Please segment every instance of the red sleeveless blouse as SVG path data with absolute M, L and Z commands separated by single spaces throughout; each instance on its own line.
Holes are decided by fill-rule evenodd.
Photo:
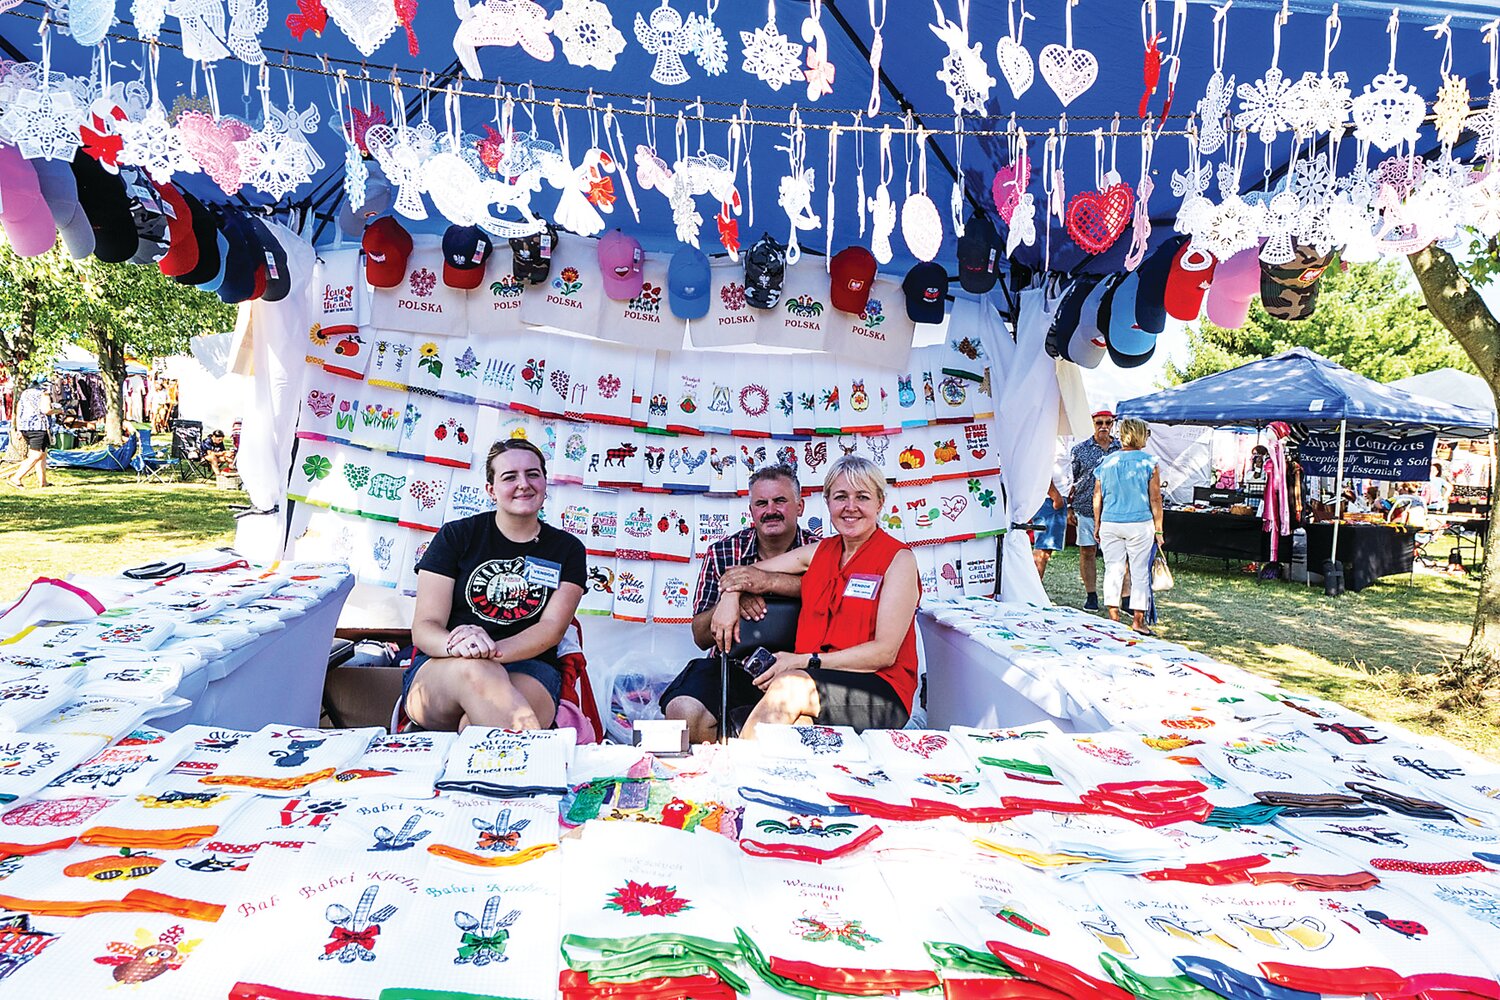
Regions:
M 909 547 L 878 527 L 874 534 L 846 565 L 839 566 L 843 553 L 843 540 L 836 534 L 820 542 L 802 581 L 802 601 L 798 624 L 795 651 L 799 653 L 826 652 L 845 649 L 873 640 L 875 636 L 879 594 L 873 599 L 845 597 L 851 575 L 870 575 L 884 577 L 897 553 Z M 895 690 L 909 713 L 917 683 L 916 625 L 912 619 L 894 663 L 875 672 Z

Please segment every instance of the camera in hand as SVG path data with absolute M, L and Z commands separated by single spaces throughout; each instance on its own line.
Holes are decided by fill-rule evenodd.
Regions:
M 756 648 L 750 655 L 742 661 L 741 666 L 752 678 L 758 677 L 773 666 L 775 662 L 776 654 L 762 646 Z

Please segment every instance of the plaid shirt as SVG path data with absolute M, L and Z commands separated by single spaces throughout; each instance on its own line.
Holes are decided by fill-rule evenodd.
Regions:
M 759 560 L 758 540 L 754 527 L 748 527 L 713 544 L 704 556 L 695 597 L 694 616 L 710 610 L 716 605 L 720 597 L 719 581 L 724 571 L 733 566 L 751 565 Z M 811 532 L 799 526 L 792 548 L 818 542 L 819 538 Z

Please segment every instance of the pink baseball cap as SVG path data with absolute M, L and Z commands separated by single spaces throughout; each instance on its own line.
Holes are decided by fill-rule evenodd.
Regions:
M 14 145 L 0 145 L 0 221 L 10 244 L 20 256 L 29 257 L 44 253 L 54 245 L 57 237 L 56 224 L 51 211 L 41 192 L 36 170 Z
M 623 301 L 635 298 L 641 294 L 643 282 L 642 269 L 644 255 L 640 242 L 617 229 L 606 234 L 599 242 L 597 251 L 604 292 L 610 299 Z
M 1259 244 L 1218 263 L 1207 296 L 1207 316 L 1211 323 L 1227 329 L 1236 329 L 1244 325 L 1247 319 L 1251 301 L 1259 296 L 1261 271 L 1259 259 Z

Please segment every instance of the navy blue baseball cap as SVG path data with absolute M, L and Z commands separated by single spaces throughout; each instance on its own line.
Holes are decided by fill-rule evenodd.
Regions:
M 1046 339 L 1046 350 L 1051 357 L 1068 358 L 1067 352 L 1072 335 L 1079 322 L 1082 304 L 1098 280 L 1088 275 L 1079 275 L 1069 284 L 1056 308 Z
M 1148 256 L 1140 267 L 1140 288 L 1136 301 L 1136 322 L 1146 332 L 1157 334 L 1164 332 L 1167 316 L 1165 305 L 1167 284 L 1176 255 L 1188 238 L 1185 234 L 1168 238 L 1157 250 Z
M 224 273 L 217 292 L 223 302 L 233 304 L 248 300 L 254 296 L 257 269 L 265 266 L 263 250 L 255 231 L 243 214 L 231 209 L 225 213 L 222 229 L 228 243 Z
M 934 262 L 921 262 L 914 266 L 905 277 L 902 287 L 906 298 L 906 309 L 908 316 L 914 323 L 941 324 L 945 316 L 949 281 L 946 270 L 943 266 Z
M 263 265 L 265 269 L 265 287 L 260 297 L 266 301 L 281 301 L 291 292 L 291 277 L 285 251 L 274 234 L 258 216 L 250 215 L 247 220 L 259 244 L 263 257 Z

